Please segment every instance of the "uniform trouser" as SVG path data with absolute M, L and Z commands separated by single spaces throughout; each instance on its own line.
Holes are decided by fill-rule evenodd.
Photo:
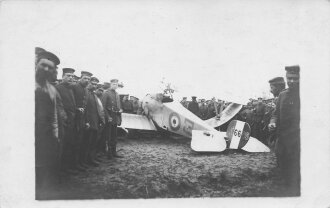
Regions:
M 95 129 L 89 129 L 85 130 L 84 138 L 84 142 L 86 142 L 86 145 L 84 145 L 85 148 L 83 157 L 83 161 L 86 162 L 90 162 L 94 160 L 95 159 L 97 143 L 98 135 L 98 131 Z
M 106 146 L 107 130 L 108 130 L 106 126 L 102 127 L 101 127 L 98 132 L 97 147 L 97 154 L 102 153 L 106 154 Z
M 279 167 L 280 167 L 282 177 L 284 178 L 286 184 L 291 192 L 292 192 L 299 195 L 300 191 L 300 143 L 299 141 L 295 142 L 291 142 L 290 144 L 282 141 L 280 140 L 286 139 L 290 139 L 292 140 L 296 138 L 279 138 L 276 143 L 275 150 Z
M 61 161 L 63 170 L 64 169 L 73 168 L 78 164 L 79 160 L 79 147 L 80 145 L 75 128 L 73 127 L 66 127 L 65 130 L 65 132 L 63 140 L 63 153 Z
M 117 137 L 117 124 L 115 124 L 109 123 L 108 130 L 109 130 L 108 133 L 108 153 L 107 151 L 108 156 L 114 156 L 116 153 Z

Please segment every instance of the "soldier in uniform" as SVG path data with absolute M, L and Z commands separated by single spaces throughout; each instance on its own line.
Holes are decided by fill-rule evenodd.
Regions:
M 282 175 L 291 194 L 296 195 L 300 195 L 300 106 L 299 83 L 299 75 L 300 67 L 297 65 L 293 66 L 289 66 L 285 67 L 288 89 L 280 93 L 276 103 L 276 107 L 270 122 L 269 127 L 270 130 L 273 131 L 277 128 L 278 138 L 275 148 L 277 155 L 278 164 L 281 170 Z
M 202 99 L 201 102 L 200 110 L 201 118 L 202 120 L 206 120 L 208 111 L 208 108 L 206 104 L 205 103 L 205 99 Z
M 262 127 L 263 129 L 262 123 L 263 117 L 266 111 L 266 106 L 263 102 L 261 97 L 260 96 L 254 110 L 254 120 L 251 131 L 251 136 L 255 137 L 256 138 L 261 141 L 261 142 L 266 143 L 265 138 L 262 137 Z
M 133 103 L 128 99 L 128 95 L 124 95 L 123 98 L 122 102 L 122 106 L 123 112 L 127 113 L 131 113 L 132 115 L 133 111 Z
M 56 70 L 57 66 L 60 62 L 59 58 L 51 52 L 44 51 L 38 54 L 38 57 L 36 61 L 36 78 L 35 101 L 35 157 L 36 179 L 36 199 L 40 199 L 43 198 L 42 194 L 52 188 L 58 179 L 59 163 L 59 144 L 60 144 L 58 132 L 58 115 L 56 105 L 56 96 L 57 92 L 54 86 L 51 85 L 48 79 L 50 77 L 49 72 L 51 70 Z
M 81 77 L 78 83 L 74 84 L 72 87 L 76 105 L 76 116 L 75 121 L 77 136 L 76 152 L 80 153 L 74 157 L 80 158 L 79 159 L 79 165 L 76 167 L 82 171 L 87 170 L 85 169 L 89 167 L 84 163 L 83 159 L 85 152 L 82 151 L 87 149 L 84 145 L 86 145 L 86 141 L 83 141 L 84 138 L 83 133 L 84 135 L 85 123 L 85 116 L 86 100 L 86 96 L 87 92 L 86 88 L 90 81 L 91 77 L 93 74 L 89 72 L 85 71 L 81 71 Z
M 192 96 L 192 100 L 188 105 L 188 110 L 195 114 L 195 115 L 199 117 L 200 115 L 200 110 L 198 104 L 196 100 L 197 97 L 196 96 Z
M 103 87 L 104 91 L 110 88 L 110 83 L 108 82 L 104 82 Z
M 121 115 L 122 111 L 121 107 L 120 98 L 116 90 L 118 87 L 118 80 L 113 78 L 110 82 L 110 88 L 103 93 L 102 102 L 105 109 L 106 119 L 106 125 L 105 129 L 107 133 L 106 134 L 107 139 L 108 143 L 108 150 L 107 155 L 108 159 L 112 159 L 114 157 L 123 157 L 119 155 L 118 156 L 116 148 L 117 144 L 117 126 L 121 124 Z
M 133 113 L 136 114 L 138 113 L 139 105 L 139 99 L 133 96 L 130 96 L 131 101 L 132 99 L 133 109 Z
M 188 103 L 187 98 L 188 97 L 183 97 L 183 99 L 179 102 L 186 108 L 188 108 L 189 101 Z
M 62 82 L 55 87 L 61 96 L 65 112 L 66 112 L 67 118 L 65 125 L 63 143 L 62 169 L 63 170 L 69 173 L 76 173 L 71 169 L 75 169 L 78 164 L 77 158 L 74 157 L 74 154 L 76 142 L 75 120 L 76 112 L 76 106 L 74 96 L 71 87 L 73 83 L 73 79 L 74 75 L 73 74 L 75 70 L 71 68 L 63 68 Z
M 265 137 L 269 139 L 267 139 L 268 145 L 269 147 L 274 148 L 276 143 L 277 135 L 275 131 L 271 132 L 268 130 L 268 126 L 270 122 L 271 117 L 275 109 L 273 106 L 274 106 L 281 91 L 283 91 L 285 88 L 285 82 L 283 77 L 276 77 L 270 80 L 269 79 L 270 88 L 270 92 L 273 94 L 274 98 L 273 102 L 269 103 L 268 111 L 266 113 L 263 120 L 263 129 L 265 133 Z
M 99 136 L 98 135 L 105 123 L 104 114 L 102 115 L 103 109 L 99 109 L 100 107 L 98 98 L 94 92 L 97 87 L 97 83 L 100 81 L 95 77 L 91 77 L 90 83 L 87 87 L 86 102 L 86 110 L 85 114 L 86 116 L 85 125 L 86 127 L 83 141 L 87 143 L 83 147 L 87 149 L 83 150 L 84 156 L 83 161 L 88 165 L 94 166 L 96 167 L 100 165 L 96 161 L 96 155 Z

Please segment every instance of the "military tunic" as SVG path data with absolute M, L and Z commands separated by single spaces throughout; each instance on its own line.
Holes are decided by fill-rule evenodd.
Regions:
M 300 179 L 300 103 L 299 90 L 292 90 L 288 89 L 280 93 L 279 98 L 278 96 L 276 107 L 271 119 L 271 123 L 276 123 L 277 128 L 278 138 L 275 148 L 278 158 L 278 163 L 286 180 L 289 185 L 295 186 L 296 190 L 299 189 Z
M 200 114 L 200 110 L 197 102 L 195 101 L 191 101 L 188 105 L 188 110 L 195 114 L 197 116 L 201 115 Z

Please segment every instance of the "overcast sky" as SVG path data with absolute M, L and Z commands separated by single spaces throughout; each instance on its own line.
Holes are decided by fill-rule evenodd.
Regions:
M 160 82 L 163 78 L 176 87 L 175 99 L 194 95 L 208 99 L 214 96 L 218 98 L 231 100 L 262 96 L 264 91 L 270 97 L 268 80 L 277 76 L 285 76 L 284 66 L 299 64 L 303 74 L 305 69 L 322 56 L 328 55 L 326 48 L 314 48 L 326 40 L 319 23 L 326 20 L 330 2 L 326 1 L 262 1 L 149 1 L 141 1 L 114 1 L 102 2 L 82 1 L 78 3 L 74 1 L 66 2 L 41 1 L 23 4 L 28 9 L 24 28 L 35 34 L 29 40 L 36 46 L 42 47 L 57 54 L 61 60 L 58 79 L 62 76 L 62 67 L 71 67 L 77 70 L 76 74 L 80 75 L 81 70 L 90 71 L 103 82 L 117 77 L 126 86 L 118 92 L 132 94 L 141 98 L 147 93 L 160 91 Z

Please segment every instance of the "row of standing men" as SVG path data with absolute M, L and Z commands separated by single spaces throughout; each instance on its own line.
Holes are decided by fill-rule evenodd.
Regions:
M 36 78 L 35 101 L 35 144 L 36 178 L 36 198 L 43 198 L 43 193 L 60 182 L 61 176 L 68 174 L 76 174 L 79 172 L 83 172 L 90 168 L 99 166 L 102 161 L 122 156 L 117 154 L 117 127 L 121 122 L 121 114 L 122 112 L 120 99 L 116 90 L 119 84 L 118 79 L 111 79 L 109 88 L 105 90 L 99 85 L 99 81 L 92 73 L 82 70 L 80 79 L 74 83 L 74 74 L 75 70 L 72 68 L 63 68 L 63 73 L 61 82 L 57 82 L 57 67 L 60 63 L 60 59 L 54 54 L 41 48 L 36 48 L 35 71 Z

